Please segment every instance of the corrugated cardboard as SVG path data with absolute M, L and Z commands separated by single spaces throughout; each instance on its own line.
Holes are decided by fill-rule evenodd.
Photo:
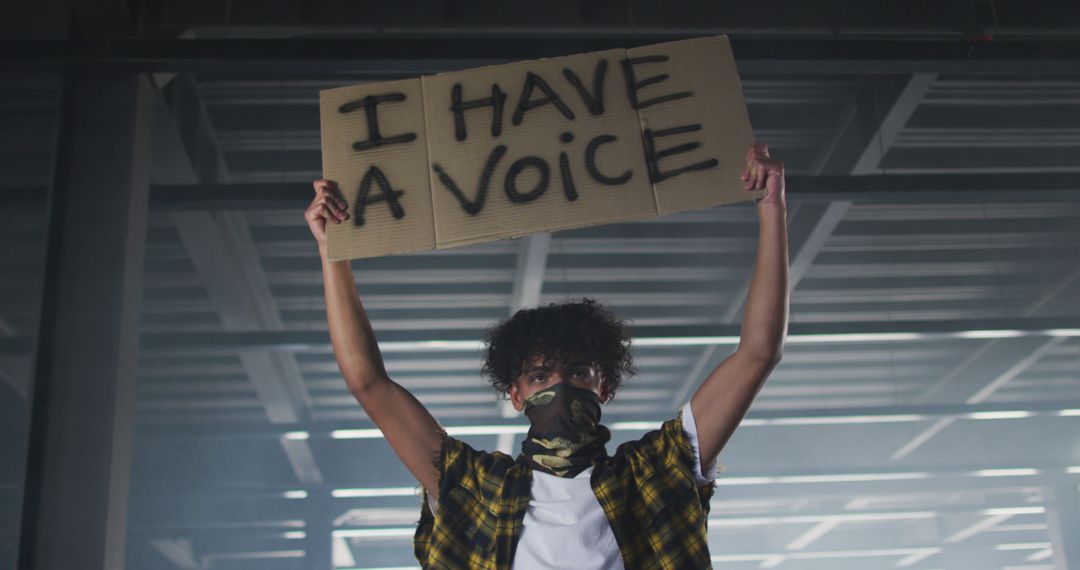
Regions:
M 642 158 L 643 149 L 636 111 L 631 108 L 623 91 L 620 62 L 625 56 L 624 49 L 480 68 L 423 78 L 428 131 L 437 245 L 442 248 L 554 230 L 656 216 L 655 202 Z M 464 100 L 491 96 L 493 83 L 506 93 L 500 136 L 492 137 L 493 110 L 490 106 L 465 112 L 466 140 L 457 141 L 451 107 L 452 85 L 461 84 Z M 468 197 L 475 197 L 484 163 L 501 147 L 506 151 L 493 170 L 482 209 L 477 214 L 468 213 L 435 172 L 436 166 L 454 179 Z M 570 120 L 551 102 L 520 113 L 520 124 L 513 123 L 529 73 L 545 83 L 574 118 Z M 606 65 L 603 80 L 603 114 L 594 116 L 562 70 L 570 69 L 591 94 L 596 70 Z M 606 185 L 596 181 L 584 165 L 588 142 L 605 135 L 615 139 L 596 146 L 593 154 L 597 170 L 606 178 L 615 178 L 629 171 L 626 183 Z M 513 202 L 506 191 L 512 181 L 517 194 L 537 193 L 537 197 L 527 202 Z M 560 166 L 562 159 L 569 165 L 573 201 L 568 198 Z M 548 96 L 537 86 L 528 98 L 536 102 Z M 514 163 L 525 164 L 513 179 L 507 180 Z M 541 170 L 546 170 L 546 185 L 540 188 Z M 566 132 L 571 142 L 561 141 Z
M 637 219 L 748 199 L 757 196 L 744 191 L 740 175 L 753 137 L 729 43 L 723 36 L 666 43 L 629 50 L 612 50 L 471 69 L 408 80 L 321 91 L 324 176 L 339 182 L 355 219 L 360 180 L 376 165 L 394 189 L 403 189 L 400 200 L 405 216 L 396 219 L 388 202 L 367 203 L 362 227 L 350 222 L 329 227 L 329 257 L 335 260 L 465 245 L 549 231 Z M 411 142 L 358 150 L 352 144 L 370 138 L 364 109 L 341 113 L 341 106 L 369 95 L 405 94 L 405 100 L 378 103 L 375 113 L 382 136 L 416 133 Z M 461 112 L 453 112 L 455 85 Z M 502 99 L 499 119 L 491 101 Z M 487 100 L 469 108 L 469 101 Z
M 638 82 L 666 73 L 669 79 L 638 89 L 638 99 L 643 102 L 689 92 L 691 96 L 659 102 L 639 109 L 642 132 L 661 133 L 653 138 L 657 152 L 700 142 L 699 148 L 663 156 L 655 164 L 662 175 L 715 159 L 717 165 L 707 169 L 688 171 L 655 183 L 654 187 L 659 215 L 750 199 L 739 176 L 745 167 L 745 154 L 754 141 L 740 82 L 728 39 L 722 36 L 658 44 L 627 50 L 629 61 L 666 56 L 668 61 L 639 63 L 632 66 Z M 701 130 L 664 135 L 663 133 L 681 127 L 697 127 Z
M 422 83 L 419 78 L 331 89 L 320 91 L 321 138 L 324 177 L 336 181 L 348 205 L 349 219 L 339 224 L 327 224 L 327 257 L 332 260 L 350 259 L 432 249 L 436 247 L 430 183 L 427 173 L 428 153 L 423 111 Z M 399 92 L 406 97 L 403 101 L 384 101 L 375 106 L 380 136 L 391 137 L 412 133 L 416 136 L 411 142 L 385 145 L 356 151 L 353 144 L 371 139 L 364 107 L 342 113 L 342 106 L 362 101 L 364 97 L 385 95 Z M 373 166 L 380 171 L 391 188 L 401 192 L 399 202 L 403 216 L 397 219 L 387 201 L 367 204 L 360 216 L 357 200 L 364 175 L 374 175 Z M 378 180 L 373 180 L 368 196 L 380 195 L 382 191 Z

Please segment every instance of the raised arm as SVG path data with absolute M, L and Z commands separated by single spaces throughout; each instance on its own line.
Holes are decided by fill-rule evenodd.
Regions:
M 392 448 L 411 473 L 434 496 L 438 495 L 437 474 L 433 460 L 439 456 L 442 439 L 441 428 L 433 417 L 413 395 L 389 378 L 385 369 L 375 335 L 358 294 L 354 277 L 349 261 L 328 262 L 326 252 L 325 227 L 327 223 L 340 223 L 350 218 L 335 183 L 328 180 L 314 181 L 316 196 L 304 215 L 318 244 L 322 265 L 328 326 L 336 360 L 349 390 L 383 434 Z
M 789 306 L 788 277 L 788 249 L 786 223 L 786 206 L 783 163 L 771 158 L 766 144 L 756 144 L 747 152 L 747 169 L 742 178 L 747 190 L 767 189 L 766 196 L 757 203 L 759 237 L 756 261 L 742 321 L 740 343 L 736 351 L 715 368 L 699 388 L 691 400 L 691 406 L 698 432 L 702 466 L 707 466 L 716 458 L 742 420 L 767 377 L 780 360 L 787 329 Z

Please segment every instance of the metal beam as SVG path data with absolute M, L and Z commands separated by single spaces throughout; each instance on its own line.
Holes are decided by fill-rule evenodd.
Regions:
M 1080 165 L 1075 172 L 966 174 L 902 174 L 851 176 L 807 176 L 792 174 L 786 178 L 790 188 L 789 203 L 853 200 L 862 203 L 936 204 L 946 202 L 970 202 L 983 204 L 993 202 L 1080 202 Z M 151 207 L 161 210 L 302 209 L 310 202 L 310 187 L 297 183 L 257 183 L 251 184 L 180 186 L 154 186 L 151 195 Z M 31 190 L 12 190 L 11 192 L 28 200 L 41 195 Z
M 996 391 L 1011 381 L 1064 341 L 1062 337 L 998 338 L 983 344 L 922 395 L 919 402 L 931 401 L 962 402 L 969 404 L 981 404 Z M 1030 321 L 1062 314 L 1070 314 L 1080 296 L 1080 267 L 1066 276 L 1057 287 L 1053 288 L 1032 304 L 1025 313 Z M 897 449 L 889 458 L 893 461 L 903 459 L 944 430 L 952 423 L 952 419 L 942 418 Z
M 165 39 L 155 40 L 10 40 L 0 44 L 0 66 L 36 66 L 61 63 L 91 64 L 148 72 L 181 71 L 262 73 L 347 71 L 359 76 L 398 77 L 449 71 L 484 65 L 646 45 L 701 36 L 701 30 L 684 30 L 671 33 L 649 34 L 636 33 L 610 34 L 603 37 L 531 37 L 527 33 L 506 37 L 426 37 L 242 39 L 222 40 Z M 838 38 L 744 37 L 732 38 L 733 52 L 739 55 L 740 73 L 846 73 L 993 72 L 1002 73 L 1075 72 L 1080 70 L 1080 43 L 1072 39 L 1007 39 L 991 42 L 960 40 L 907 40 L 842 37 Z
M 850 200 L 860 204 L 869 204 L 1014 203 L 1046 202 L 1055 203 L 1075 203 L 1080 201 L 1080 164 L 1074 172 L 958 173 L 924 174 L 892 173 L 884 175 L 846 176 L 789 174 L 786 181 L 791 191 L 788 197 L 789 205 L 796 204 Z M 310 203 L 310 187 L 301 183 L 270 182 L 264 183 L 154 185 L 151 190 L 151 207 L 153 211 L 302 210 Z M 39 207 L 43 200 L 44 190 L 38 187 L 7 187 L 0 195 L 0 206 L 7 208 Z
M 528 236 L 521 241 L 517 259 L 513 294 L 510 311 L 511 316 L 523 309 L 533 308 L 539 305 L 541 297 L 551 239 L 551 233 L 539 233 Z
M 899 131 L 907 122 L 925 95 L 936 75 L 931 72 L 911 75 L 873 74 L 863 77 L 844 114 L 837 123 L 810 170 L 811 174 L 844 175 L 869 175 L 893 143 Z
M 853 495 L 883 497 L 931 494 L 945 496 L 959 492 L 983 494 L 987 504 L 954 504 L 944 501 L 932 508 L 920 508 L 920 512 L 931 511 L 942 515 L 963 514 L 991 516 L 1038 514 L 1043 505 L 1029 501 L 1040 489 L 1041 476 L 1015 477 L 980 477 L 970 475 L 986 468 L 986 464 L 969 464 L 956 469 L 876 472 L 836 470 L 825 472 L 762 470 L 742 474 L 737 478 L 761 481 L 754 484 L 736 483 L 724 484 L 721 477 L 714 500 L 718 503 L 732 497 L 739 502 L 755 503 L 761 500 L 780 504 L 781 516 L 795 514 L 790 507 L 802 498 L 813 497 L 821 506 L 794 515 L 801 517 L 829 516 L 857 518 L 882 512 L 882 507 L 838 510 L 827 505 L 844 505 Z M 140 535 L 185 534 L 196 535 L 230 531 L 247 538 L 289 527 L 289 521 L 300 519 L 308 507 L 303 500 L 271 499 L 264 495 L 246 494 L 233 488 L 197 493 L 148 492 L 137 497 L 138 508 L 133 510 L 131 533 Z M 415 496 L 375 497 L 330 497 L 328 488 L 310 488 L 308 492 L 326 493 L 330 508 L 353 513 L 369 509 L 378 509 L 391 512 L 406 508 L 415 514 Z M 300 491 L 259 482 L 266 493 Z M 1047 473 L 1064 472 L 1055 467 L 1039 465 Z M 866 480 L 867 475 L 878 475 L 878 480 Z M 911 473 L 918 473 L 919 478 L 904 478 Z M 1075 487 L 1076 478 L 1065 478 L 1062 482 L 1071 481 Z M 769 516 L 759 510 L 755 516 Z
M 926 91 L 910 87 L 915 85 L 928 87 L 935 76 L 931 73 L 909 79 L 907 86 L 890 103 L 891 109 L 883 120 L 878 112 L 878 84 L 882 80 L 876 77 L 865 79 L 849 108 L 853 110 L 842 117 L 813 167 L 812 174 L 820 175 L 824 172 L 842 172 L 855 175 L 868 173 L 867 164 L 879 162 L 873 156 L 882 157 L 917 106 Z M 789 265 L 789 292 L 795 290 L 853 203 L 849 200 L 838 200 L 828 203 L 794 204 L 793 219 L 789 224 L 789 243 L 797 244 L 798 249 Z M 727 356 L 714 345 L 704 349 L 673 398 L 672 405 L 681 405 L 707 372 L 718 365 Z M 742 311 L 751 286 L 753 275 L 752 271 L 737 291 L 721 321 L 728 324 L 735 323 Z M 879 149 L 880 154 L 874 155 L 872 148 Z
M 1080 409 L 1080 400 L 1056 402 L 1012 402 L 1001 404 L 900 405 L 876 407 L 851 407 L 840 409 L 811 408 L 772 410 L 751 410 L 744 421 L 748 427 L 788 427 L 801 430 L 810 425 L 859 425 L 882 424 L 891 425 L 917 423 L 937 419 L 973 419 L 1002 412 L 1025 412 L 1023 418 L 983 419 L 977 421 L 999 421 L 1022 422 L 1027 418 L 1038 420 L 1045 418 L 1074 418 Z M 362 422 L 312 422 L 288 426 L 232 424 L 227 429 L 220 425 L 186 425 L 180 430 L 174 425 L 141 425 L 136 437 L 142 439 L 275 439 L 283 437 L 286 432 L 304 432 L 309 439 L 333 438 L 334 432 L 341 430 L 365 429 L 374 425 L 369 420 Z M 650 426 L 660 426 L 655 414 L 632 414 L 619 417 L 619 422 L 649 422 Z M 490 425 L 492 435 L 504 427 L 521 428 L 521 422 L 494 423 L 485 417 L 485 425 Z M 477 418 L 456 418 L 445 423 L 444 427 L 451 428 L 463 425 L 473 426 Z M 370 432 L 370 438 L 380 438 L 381 434 Z
M 147 77 L 131 75 L 70 73 L 64 92 L 47 227 L 48 240 L 41 321 L 38 337 L 27 465 L 16 567 L 48 570 L 66 568 L 124 568 L 138 340 L 149 182 L 149 151 L 152 140 L 154 92 Z
M 1045 476 L 1046 486 L 1044 490 L 1047 504 L 1047 514 L 1054 569 L 1059 570 L 1076 569 L 1080 564 L 1080 540 L 1076 540 L 1080 533 L 1080 490 L 1075 477 L 1069 477 L 1058 474 Z
M 1075 336 L 1080 321 L 1074 317 L 1024 318 L 870 322 L 814 322 L 792 323 L 789 328 L 789 344 L 867 343 L 905 341 L 930 341 L 946 339 L 983 339 L 997 335 L 1011 338 L 1032 337 L 1054 338 Z M 143 333 L 140 338 L 140 350 L 147 354 L 230 354 L 247 349 L 328 353 L 332 350 L 326 331 L 279 330 L 256 332 Z M 380 333 L 380 347 L 385 352 L 439 351 L 444 352 L 471 352 L 476 350 L 486 328 L 442 329 L 435 334 L 429 330 L 385 330 Z M 629 333 L 640 343 L 650 340 L 660 344 L 677 344 L 685 346 L 732 345 L 737 344 L 739 329 L 737 325 L 632 326 Z M 25 354 L 30 342 L 26 337 L 0 338 L 0 354 Z
M 952 339 L 983 338 L 997 330 L 1010 337 L 1054 337 L 1072 333 L 1080 323 L 1073 317 L 1031 319 L 1020 318 L 878 322 L 792 323 L 789 328 L 789 343 L 850 343 Z M 144 333 L 139 344 L 142 352 L 160 354 L 227 354 L 249 349 L 268 349 L 326 353 L 331 351 L 328 334 L 324 331 L 280 330 L 276 331 L 246 332 Z M 386 330 L 379 333 L 382 351 L 474 351 L 477 345 L 460 345 L 440 346 L 445 341 L 479 342 L 485 332 L 484 328 L 439 330 L 436 334 L 426 330 Z M 683 326 L 630 326 L 631 336 L 636 339 L 681 339 L 683 345 L 736 344 L 739 331 L 738 326 L 687 325 Z M 11 339 L 0 339 L 0 355 L 24 350 L 27 345 L 25 338 L 18 337 Z M 396 346 L 392 343 L 410 343 L 418 346 Z M 981 336 L 972 337 L 968 331 L 980 331 Z
M 546 232 L 531 235 L 522 240 L 519 246 L 514 282 L 514 289 L 509 313 L 513 317 L 519 310 L 537 307 L 541 298 L 552 234 Z M 514 434 L 500 434 L 497 439 L 496 450 L 512 455 L 514 438 Z M 496 403 L 500 417 L 508 418 L 517 416 L 519 412 L 515 410 L 509 400 L 501 400 Z
M 930 89 L 937 77 L 937 73 L 917 73 L 910 76 L 901 90 L 892 97 L 893 93 L 887 91 L 883 98 L 878 92 L 877 83 L 872 84 L 871 94 L 873 108 L 876 115 L 872 124 L 876 125 L 875 131 L 863 147 L 863 151 L 849 171 L 851 175 L 864 175 L 879 171 L 881 162 L 896 140 L 898 136 Z M 885 111 L 883 117 L 880 111 Z
M 918 402 L 955 402 L 962 401 L 969 404 L 977 404 L 986 401 L 995 391 L 1021 374 L 1049 351 L 1059 345 L 1064 339 L 1060 337 L 1032 337 L 1003 339 L 986 344 L 966 359 L 959 369 L 954 371 L 932 386 L 918 398 Z
M 258 253 L 242 213 L 217 213 L 182 212 L 173 215 L 175 225 L 228 331 L 282 331 L 284 327 L 259 261 Z M 249 347 L 240 350 L 240 358 L 270 421 L 276 423 L 294 423 L 304 420 L 311 407 L 310 398 L 303 384 L 301 371 L 294 354 Z M 321 482 L 322 476 L 305 441 L 282 441 L 282 446 L 298 480 L 313 483 Z
M 963 402 L 969 404 L 983 403 L 992 393 L 1018 376 L 1048 352 L 1062 342 L 1063 338 L 1012 338 L 994 341 L 983 345 L 948 374 L 936 383 L 919 398 L 920 402 L 930 401 Z M 896 450 L 890 457 L 890 461 L 897 461 L 906 457 L 950 426 L 954 418 L 941 418 Z
M 789 223 L 789 238 L 791 243 L 797 244 L 798 249 L 790 264 L 789 290 L 794 291 L 817 255 L 823 248 L 827 240 L 852 204 L 850 201 L 843 200 L 827 203 L 810 203 L 797 205 Z M 730 352 L 726 350 L 721 351 L 717 345 L 705 347 L 672 399 L 672 405 L 680 406 L 687 401 L 690 391 L 700 383 L 709 370 L 717 366 Z M 734 295 L 732 302 L 721 319 L 729 326 L 734 326 L 742 312 L 749 290 L 752 277 L 751 272 Z
M 176 539 L 151 539 L 150 543 L 153 548 L 158 551 L 161 555 L 178 568 L 185 570 L 204 570 L 209 568 L 203 559 L 197 559 L 195 554 L 193 544 L 191 538 L 178 538 Z
M 28 398 L 30 390 L 30 363 L 26 357 L 6 357 L 0 358 L 0 379 L 17 395 L 19 399 L 25 402 Z
M 9 385 L 12 390 L 18 395 L 21 400 L 27 400 L 30 390 L 30 373 L 29 345 L 25 355 L 17 355 L 13 357 L 0 357 L 0 379 Z M 0 314 L 0 338 L 9 338 L 21 336 L 16 328 Z
M 283 326 L 259 260 L 257 251 L 242 213 L 175 212 L 173 221 L 194 265 L 206 286 L 226 329 L 234 331 L 282 330 Z M 173 78 L 164 92 L 155 121 L 158 132 L 155 138 L 153 172 L 157 181 L 194 184 L 201 182 L 223 183 L 228 181 L 228 173 L 209 118 L 193 80 L 184 73 Z M 270 421 L 278 423 L 293 423 L 303 420 L 310 407 L 310 403 L 295 356 L 287 353 L 258 350 L 242 350 L 240 356 L 241 362 Z M 318 483 L 323 479 L 307 441 L 281 439 L 281 446 L 299 482 Z
M 229 168 L 225 161 L 225 153 L 221 151 L 216 131 L 198 87 L 190 73 L 179 73 L 161 87 L 162 98 L 165 104 L 162 109 L 171 123 L 162 135 L 174 137 L 189 165 L 195 180 L 225 184 L 229 181 Z M 153 184 L 185 184 L 182 182 L 161 180 L 157 176 Z M 161 174 L 165 165 L 158 161 L 157 156 L 154 164 L 157 173 Z

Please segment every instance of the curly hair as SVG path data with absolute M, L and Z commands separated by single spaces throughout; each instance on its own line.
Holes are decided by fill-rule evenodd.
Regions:
M 582 300 L 550 304 L 544 307 L 521 310 L 492 327 L 486 339 L 486 357 L 482 371 L 500 396 L 507 398 L 514 379 L 520 375 L 526 363 L 537 356 L 559 360 L 563 362 L 583 361 L 597 367 L 602 380 L 601 390 L 607 398 L 612 398 L 624 379 L 635 374 L 629 349 L 629 336 L 625 322 L 617 318 L 609 309 L 592 299 L 584 298 Z

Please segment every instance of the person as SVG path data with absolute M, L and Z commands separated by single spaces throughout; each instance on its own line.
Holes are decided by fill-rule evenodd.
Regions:
M 767 190 L 756 204 L 759 232 L 756 260 L 746 302 L 738 348 L 710 373 L 676 417 L 608 455 L 605 446 L 611 434 L 600 422 L 601 405 L 611 400 L 624 377 L 633 373 L 625 327 L 609 310 L 589 299 L 520 311 L 491 330 L 483 373 L 531 422 L 519 456 L 480 451 L 448 435 L 415 397 L 388 376 L 376 340 L 358 293 L 349 261 L 327 261 L 325 237 L 326 223 L 342 223 L 350 218 L 335 182 L 323 179 L 313 182 L 316 194 L 305 216 L 321 254 L 328 325 L 336 359 L 348 388 L 425 491 L 413 551 L 422 568 L 585 569 L 708 568 L 707 520 L 719 455 L 780 358 L 787 329 L 789 298 L 784 164 L 771 157 L 767 144 L 755 144 L 748 149 L 741 178 L 747 191 Z

